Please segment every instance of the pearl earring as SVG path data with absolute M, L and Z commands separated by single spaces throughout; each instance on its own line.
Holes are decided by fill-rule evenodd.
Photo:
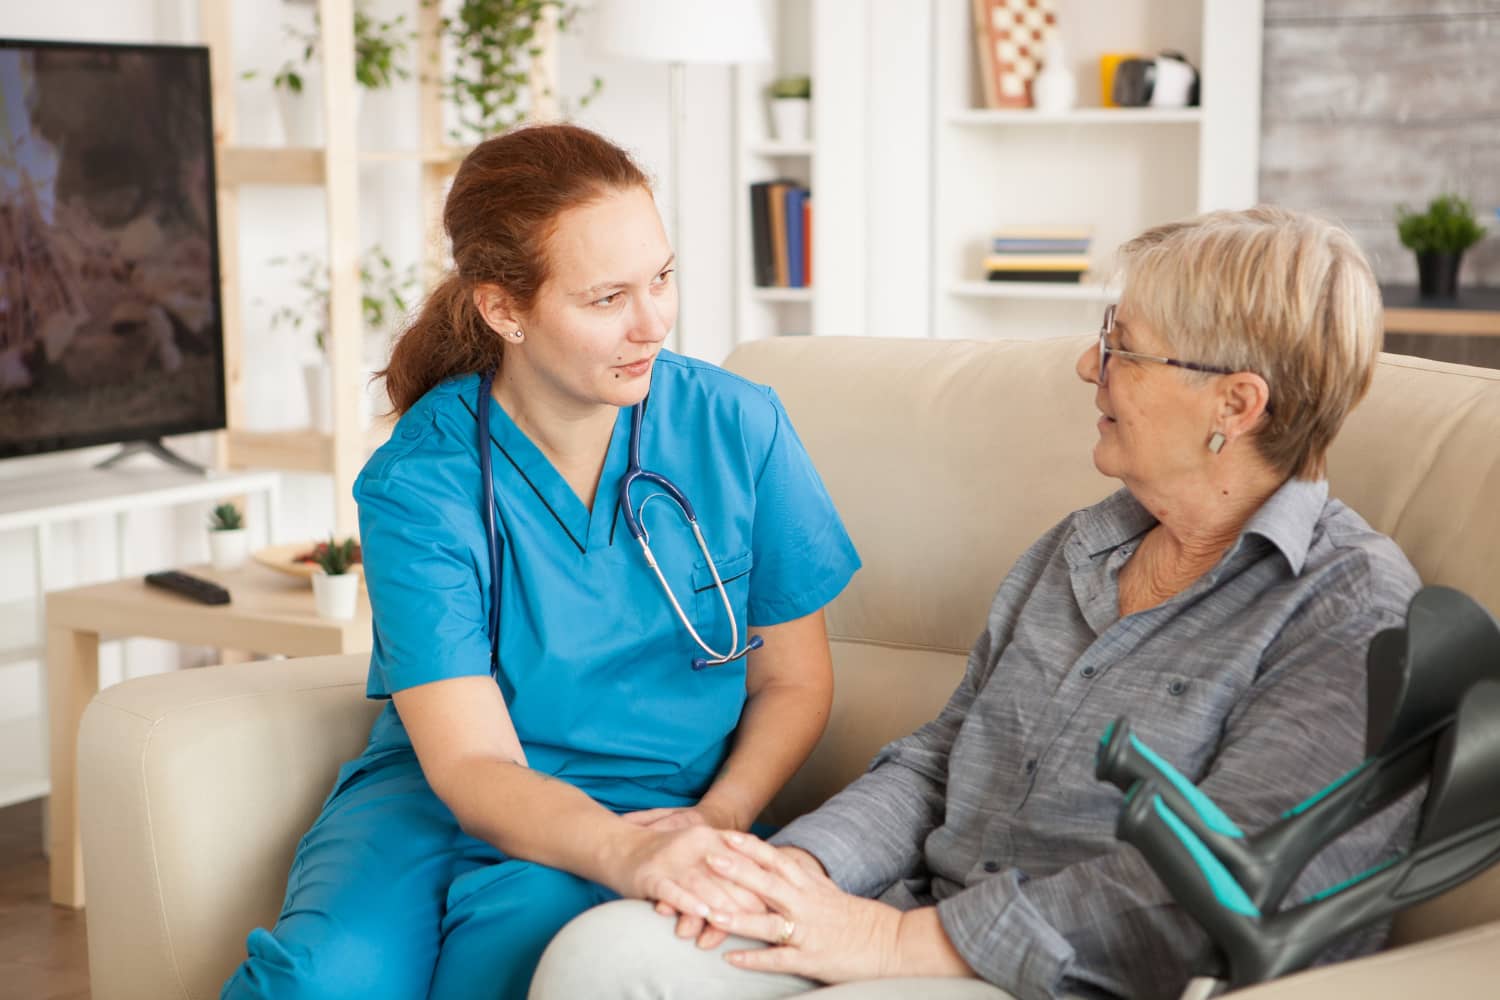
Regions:
M 510 334 L 511 339 L 518 343 L 520 343 L 524 338 L 524 334 L 521 329 L 517 329 Z
M 1221 432 L 1215 431 L 1212 434 L 1207 444 L 1208 449 L 1215 454 L 1220 453 L 1226 441 L 1225 437 Z

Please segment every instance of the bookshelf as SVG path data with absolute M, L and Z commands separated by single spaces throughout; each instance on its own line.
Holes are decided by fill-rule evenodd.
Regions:
M 742 66 L 735 68 L 734 96 L 737 127 L 735 195 L 735 342 L 740 342 L 773 336 L 813 333 L 813 310 L 816 288 L 764 287 L 756 284 L 750 197 L 751 184 L 782 179 L 793 181 L 813 191 L 815 218 L 819 212 L 815 174 L 817 159 L 817 117 L 821 81 L 815 68 L 811 31 L 812 4 L 795 0 L 766 0 L 762 3 L 774 55 L 771 64 Z M 772 135 L 767 90 L 776 77 L 802 74 L 811 78 L 813 99 L 807 140 L 792 140 Z
M 1059 113 L 985 109 L 978 84 L 971 0 L 935 0 L 933 14 L 932 335 L 956 338 L 1035 338 L 1077 334 L 1097 328 L 1099 308 L 1118 294 L 1107 282 L 1115 247 L 1148 226 L 1213 209 L 1247 207 L 1255 202 L 1259 127 L 1261 0 L 1123 0 L 1107 5 L 1057 0 L 1058 22 L 1077 83 L 1078 107 Z M 985 281 L 981 262 L 992 231 L 1006 225 L 1085 225 L 1092 228 L 1091 269 L 1079 285 Z M 1153 53 L 1166 49 L 1182 51 L 1201 72 L 1203 107 L 1178 109 L 1100 107 L 1097 59 L 1105 51 Z

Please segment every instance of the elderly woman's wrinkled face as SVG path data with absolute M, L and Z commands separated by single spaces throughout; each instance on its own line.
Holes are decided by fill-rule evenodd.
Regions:
M 1102 474 L 1120 479 L 1134 491 L 1167 492 L 1196 485 L 1210 453 L 1204 444 L 1214 429 L 1213 420 L 1218 403 L 1216 394 L 1198 377 L 1172 366 L 1111 353 L 1107 358 L 1107 378 L 1101 379 L 1098 347 L 1092 345 L 1079 356 L 1076 367 L 1079 378 L 1096 386 L 1099 439 L 1093 451 L 1094 464 Z M 1108 346 L 1126 352 L 1163 356 L 1173 353 L 1163 338 L 1143 321 L 1136 319 L 1126 302 L 1116 312 Z

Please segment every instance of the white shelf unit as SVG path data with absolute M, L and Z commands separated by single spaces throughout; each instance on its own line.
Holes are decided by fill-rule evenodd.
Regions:
M 735 223 L 735 343 L 780 335 L 813 332 L 814 288 L 759 287 L 755 282 L 753 240 L 750 204 L 750 184 L 788 178 L 812 190 L 814 207 L 814 253 L 821 206 L 815 178 L 817 140 L 790 140 L 771 136 L 767 90 L 773 78 L 804 74 L 812 79 L 813 111 L 809 119 L 816 119 L 821 80 L 815 69 L 810 6 L 805 0 L 761 0 L 774 53 L 772 63 L 737 67 L 735 73 L 736 134 Z M 813 136 L 817 135 L 815 120 L 809 120 Z M 819 270 L 814 262 L 814 281 Z
M 26 531 L 32 534 L 33 582 L 29 596 L 0 602 L 0 670 L 31 670 L 38 692 L 39 714 L 0 718 L 0 807 L 39 797 L 48 793 L 45 717 L 44 594 L 59 585 L 51 542 L 52 527 L 62 523 L 109 516 L 115 517 L 115 574 L 126 573 L 125 548 L 131 512 L 185 504 L 219 502 L 241 495 L 260 495 L 262 501 L 246 520 L 262 545 L 279 541 L 275 521 L 281 476 L 274 472 L 211 472 L 202 475 L 154 466 L 126 466 L 109 470 L 83 469 L 42 476 L 9 478 L 0 483 L 0 534 Z M 142 567 L 152 571 L 162 566 Z
M 1064 113 L 983 109 L 970 0 L 934 0 L 934 41 L 932 217 L 933 335 L 954 338 L 1032 338 L 1082 333 L 1097 327 L 1099 306 L 1116 296 L 1107 283 L 1116 246 L 1147 227 L 1212 209 L 1247 207 L 1255 202 L 1259 122 L 1261 0 L 1122 0 L 1106 5 L 1057 0 L 1058 24 L 1078 86 L 1078 107 Z M 1088 226 L 1092 231 L 1091 270 L 1080 285 L 985 282 L 982 263 L 993 231 L 1008 225 Z M 1183 109 L 1100 108 L 1098 57 L 1105 52 L 1132 51 L 1151 55 L 1167 48 L 1183 52 L 1202 74 L 1203 107 Z

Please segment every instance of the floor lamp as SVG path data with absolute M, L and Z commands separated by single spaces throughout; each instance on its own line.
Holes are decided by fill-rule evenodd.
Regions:
M 769 61 L 770 51 L 766 25 L 759 0 L 601 0 L 595 36 L 600 50 L 621 58 L 669 64 L 669 154 L 671 165 L 671 208 L 669 227 L 674 252 L 680 251 L 681 219 L 682 138 L 685 131 L 684 68 L 686 64 L 732 64 Z M 673 333 L 673 350 L 682 350 L 682 309 Z

